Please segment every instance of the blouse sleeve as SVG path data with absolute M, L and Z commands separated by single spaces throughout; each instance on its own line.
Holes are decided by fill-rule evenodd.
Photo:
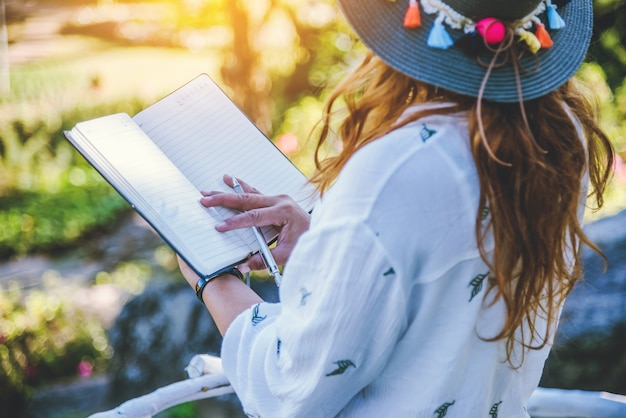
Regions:
M 248 416 L 259 417 L 334 417 L 361 390 L 379 374 L 389 359 L 393 347 L 404 329 L 408 290 L 407 280 L 394 267 L 375 233 L 364 222 L 356 222 L 326 225 L 310 230 L 302 236 L 286 267 L 280 292 L 281 304 L 261 303 L 240 314 L 225 333 L 221 353 L 225 373 L 236 391 Z

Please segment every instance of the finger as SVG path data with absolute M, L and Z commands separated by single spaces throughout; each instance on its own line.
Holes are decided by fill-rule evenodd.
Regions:
M 239 270 L 244 274 L 249 271 L 262 270 L 266 270 L 267 268 L 260 253 L 256 253 L 243 263 L 238 266 Z M 284 254 L 283 256 L 284 251 L 281 251 L 280 247 L 276 247 L 270 250 L 274 258 L 278 265 L 284 265 L 286 261 Z
M 274 208 L 262 208 L 258 209 L 254 209 L 248 210 L 224 219 L 224 220 L 216 225 L 216 229 L 221 232 L 237 229 L 255 226 L 260 227 L 272 225 L 276 225 L 279 218 L 275 212 Z
M 243 263 L 238 266 L 238 269 L 244 274 L 250 271 L 257 271 L 266 269 L 266 267 L 261 256 L 257 253 L 251 257 Z
M 250 185 L 246 182 L 237 177 L 237 179 L 245 193 L 261 194 L 260 193 L 256 188 L 255 188 Z M 223 175 L 223 180 L 230 188 L 234 187 L 234 182 L 233 184 L 232 176 L 228 174 Z
M 204 197 L 208 197 L 224 193 L 226 192 L 220 191 L 201 191 L 202 196 Z
M 258 190 L 250 185 L 244 181 L 237 178 L 245 193 L 258 194 L 262 194 Z M 202 196 L 210 196 L 225 193 L 224 191 L 201 191 Z M 225 184 L 232 188 L 234 185 L 232 181 L 232 176 L 228 175 L 224 175 L 223 177 Z
M 275 260 L 278 265 L 282 265 L 286 264 L 288 257 L 291 252 L 291 250 L 286 248 L 285 246 L 278 244 L 277 246 L 270 250 Z
M 241 211 L 253 210 L 253 209 L 270 207 L 277 204 L 279 198 L 275 196 L 267 196 L 259 194 L 253 194 L 247 193 L 241 194 L 210 192 L 206 192 L 199 201 L 204 207 L 213 207 L 220 206 Z

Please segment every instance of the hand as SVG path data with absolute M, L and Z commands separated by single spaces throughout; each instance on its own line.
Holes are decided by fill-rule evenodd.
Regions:
M 221 232 L 254 226 L 258 227 L 272 225 L 276 226 L 279 230 L 277 245 L 272 250 L 272 255 L 278 264 L 285 264 L 289 257 L 299 237 L 308 229 L 310 221 L 310 215 L 299 206 L 293 199 L 286 195 L 270 196 L 263 195 L 245 182 L 238 179 L 245 193 L 240 194 L 217 192 L 203 192 L 203 196 L 200 201 L 203 206 L 208 207 L 221 206 L 243 212 L 226 219 L 215 228 Z M 261 270 L 265 268 L 262 258 L 258 253 L 239 266 L 240 272 L 245 273 L 251 270 Z M 224 175 L 224 182 L 232 187 L 233 183 L 230 175 Z

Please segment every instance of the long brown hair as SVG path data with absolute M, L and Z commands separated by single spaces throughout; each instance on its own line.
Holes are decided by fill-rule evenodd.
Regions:
M 488 294 L 493 295 L 492 302 L 502 299 L 506 307 L 506 317 L 502 330 L 494 337 L 483 337 L 488 341 L 505 340 L 508 361 L 517 342 L 530 349 L 543 348 L 548 341 L 561 304 L 581 276 L 580 247 L 583 243 L 602 254 L 582 230 L 578 215 L 580 204 L 587 196 L 581 196 L 581 186 L 588 174 L 591 193 L 599 209 L 603 203 L 603 194 L 609 178 L 614 156 L 613 146 L 597 124 L 594 109 L 571 81 L 552 93 L 525 103 L 526 121 L 522 116 L 519 103 L 506 104 L 483 101 L 479 116 L 477 109 L 477 99 L 439 90 L 432 86 L 423 84 L 396 71 L 370 53 L 359 67 L 333 91 L 325 108 L 315 159 L 317 170 L 311 180 L 322 193 L 332 184 L 345 164 L 355 151 L 394 129 L 433 113 L 468 111 L 469 118 L 469 136 L 480 183 L 480 196 L 476 226 L 476 240 L 483 259 L 490 269 Z M 322 159 L 320 155 L 323 144 L 331 137 L 331 126 L 336 116 L 332 106 L 339 100 L 343 100 L 346 113 L 336 131 L 343 147 L 337 155 Z M 449 107 L 418 111 L 398 124 L 398 119 L 411 102 L 438 102 L 455 103 Z M 490 232 L 494 235 L 495 247 L 492 257 L 488 257 L 484 248 L 485 239 Z M 536 327 L 536 317 L 547 318 L 548 326 L 545 334 Z M 583 144 L 572 116 L 580 122 L 586 140 Z M 485 211 L 491 213 L 487 225 L 482 220 Z M 517 334 L 525 329 L 531 333 L 530 337 Z M 478 125 L 481 117 L 485 135 Z M 573 261 L 566 255 L 573 253 Z

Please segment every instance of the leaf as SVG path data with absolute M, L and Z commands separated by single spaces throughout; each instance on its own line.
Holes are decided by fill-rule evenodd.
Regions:
M 259 313 L 260 308 L 260 304 L 257 304 L 253 309 L 252 313 L 252 317 L 251 321 L 253 326 L 257 325 L 261 322 L 266 319 L 267 315 L 261 316 Z
M 450 402 L 447 402 L 443 404 L 438 408 L 435 410 L 434 414 L 437 414 L 437 418 L 443 418 L 447 414 L 448 408 L 454 404 L 456 402 L 454 401 Z
M 490 272 L 486 272 L 486 273 L 475 276 L 470 282 L 468 286 L 472 286 L 471 296 L 469 300 L 469 302 L 471 302 L 475 296 L 479 294 L 482 289 L 483 282 L 486 277 L 488 277 L 489 273 Z
M 383 272 L 383 276 L 386 276 L 395 274 L 395 269 L 394 271 L 393 267 L 390 267 L 384 274 Z
M 425 142 L 437 132 L 437 131 L 430 129 L 424 124 L 420 132 L 421 139 Z
M 492 417 L 490 418 L 496 418 L 498 417 L 498 413 L 499 405 L 503 402 L 502 401 L 495 403 L 491 408 L 488 414 Z
M 328 376 L 340 375 L 343 374 L 349 367 L 353 367 L 356 368 L 356 365 L 350 360 L 340 360 L 333 363 L 338 366 L 337 369 L 325 375 Z
M 312 293 L 307 290 L 306 288 L 302 287 L 301 289 L 300 287 L 301 297 L 300 306 L 305 306 L 309 297 Z

